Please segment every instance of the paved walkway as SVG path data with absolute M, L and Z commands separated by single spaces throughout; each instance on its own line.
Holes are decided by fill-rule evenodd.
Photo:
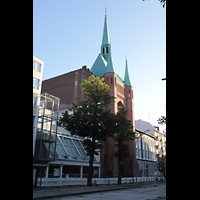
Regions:
M 38 188 L 33 189 L 33 199 L 44 199 L 54 197 L 58 197 L 74 195 L 81 194 L 86 194 L 98 192 L 102 192 L 116 190 L 132 188 L 142 187 L 147 184 L 152 184 L 153 187 L 153 183 L 134 183 L 136 184 L 132 184 L 114 185 L 107 185 L 89 186 L 70 186 L 56 187 L 40 188 L 42 189 Z

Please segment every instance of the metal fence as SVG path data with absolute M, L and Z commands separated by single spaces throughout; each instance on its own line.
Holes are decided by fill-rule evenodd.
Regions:
M 38 178 L 37 182 L 37 186 L 45 187 L 54 186 L 59 186 L 78 185 L 87 185 L 87 178 Z M 153 182 L 155 178 L 155 177 L 126 177 L 121 179 L 121 183 L 123 184 L 127 184 L 142 183 Z M 95 185 L 105 185 L 114 184 L 118 184 L 118 178 L 93 178 L 92 180 L 92 184 Z M 156 176 L 157 181 L 161 181 L 166 179 L 163 177 L 157 177 Z

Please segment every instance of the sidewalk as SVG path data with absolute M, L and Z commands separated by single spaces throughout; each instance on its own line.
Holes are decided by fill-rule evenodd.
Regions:
M 52 197 L 57 197 L 74 195 L 81 194 L 85 194 L 98 192 L 102 192 L 116 190 L 132 188 L 135 188 L 142 187 L 147 184 L 152 184 L 153 186 L 153 183 L 134 183 L 136 184 L 131 184 L 113 185 L 107 185 L 89 186 L 69 186 L 57 187 L 39 188 L 33 189 L 33 199 L 44 199 Z

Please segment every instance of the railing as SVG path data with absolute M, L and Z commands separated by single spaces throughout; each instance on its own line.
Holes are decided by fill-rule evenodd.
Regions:
M 41 187 L 58 186 L 78 185 L 87 185 L 87 178 L 41 178 L 41 181 L 39 177 L 37 181 L 37 186 L 40 186 L 41 183 Z M 121 183 L 123 184 L 127 184 L 142 183 L 153 182 L 155 178 L 153 177 L 126 177 L 121 179 Z M 92 178 L 92 184 L 95 185 L 105 185 L 114 184 L 118 184 L 118 178 Z M 165 180 L 165 178 L 163 177 L 156 177 L 156 178 L 158 181 Z

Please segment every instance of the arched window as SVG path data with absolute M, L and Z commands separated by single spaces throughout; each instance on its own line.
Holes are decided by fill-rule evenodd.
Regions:
M 120 100 L 117 104 L 117 113 L 119 109 L 119 107 L 123 107 L 123 104 Z
M 104 46 L 103 48 L 103 55 L 104 53 Z
M 118 108 L 119 106 L 122 107 L 123 107 L 123 104 L 120 100 L 117 104 Z
M 108 55 L 108 47 L 106 47 L 106 52 Z

